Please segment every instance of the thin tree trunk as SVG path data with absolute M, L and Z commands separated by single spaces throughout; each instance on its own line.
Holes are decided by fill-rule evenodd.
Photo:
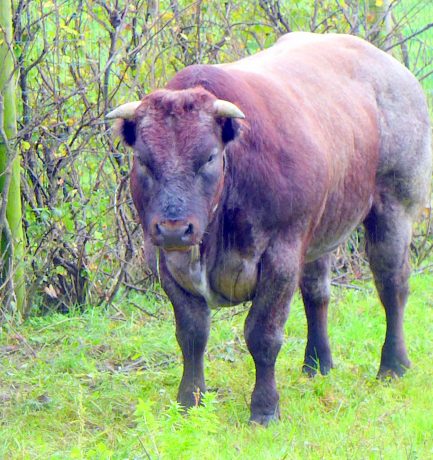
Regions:
M 0 259 L 2 264 L 0 276 L 1 283 L 0 290 L 4 291 L 6 302 L 0 303 L 0 313 L 6 313 L 5 308 L 22 315 L 26 314 L 26 296 L 23 258 L 24 254 L 24 239 L 22 227 L 22 217 L 20 183 L 20 160 L 13 147 L 11 142 L 16 136 L 15 80 L 12 36 L 12 23 L 11 0 L 0 0 L 0 129 L 0 191 L 1 195 L 0 208 L 0 230 L 1 236 Z

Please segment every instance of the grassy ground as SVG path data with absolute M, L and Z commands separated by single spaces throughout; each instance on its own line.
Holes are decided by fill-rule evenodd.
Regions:
M 122 310 L 106 312 L 92 309 L 83 315 L 34 317 L 16 330 L 3 325 L 0 344 L 0 459 L 159 459 L 322 459 L 433 459 L 433 400 L 431 351 L 433 347 L 433 271 L 412 276 L 411 294 L 406 323 L 407 340 L 413 367 L 403 379 L 387 384 L 375 381 L 384 329 L 384 315 L 370 283 L 363 284 L 361 290 L 334 288 L 330 324 L 330 332 L 336 366 L 330 376 L 308 380 L 300 371 L 306 334 L 306 325 L 299 297 L 295 300 L 287 326 L 286 340 L 278 361 L 278 381 L 281 394 L 282 421 L 266 429 L 248 425 L 248 404 L 254 379 L 253 365 L 242 338 L 244 312 L 231 316 L 233 310 L 215 311 L 212 334 L 207 353 L 207 378 L 210 389 L 205 406 L 192 411 L 189 417 L 180 416 L 174 401 L 181 372 L 181 361 L 175 340 L 171 309 L 166 302 L 142 298 L 134 299 L 155 317 L 123 304 Z

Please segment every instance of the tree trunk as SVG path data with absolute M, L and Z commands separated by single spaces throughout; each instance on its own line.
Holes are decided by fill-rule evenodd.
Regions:
M 24 239 L 22 227 L 22 215 L 20 185 L 20 161 L 13 145 L 17 133 L 16 120 L 15 95 L 15 80 L 13 46 L 12 21 L 11 0 L 0 0 L 0 192 L 1 196 L 0 205 L 0 232 L 1 236 L 0 257 L 0 318 L 7 313 L 17 313 L 23 316 L 26 312 L 26 304 L 24 268 Z

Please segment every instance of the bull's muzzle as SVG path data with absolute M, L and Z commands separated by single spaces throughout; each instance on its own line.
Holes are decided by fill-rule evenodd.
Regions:
M 197 224 L 192 220 L 160 220 L 152 222 L 152 239 L 154 244 L 161 247 L 166 250 L 171 251 L 185 251 L 189 249 L 197 243 Z

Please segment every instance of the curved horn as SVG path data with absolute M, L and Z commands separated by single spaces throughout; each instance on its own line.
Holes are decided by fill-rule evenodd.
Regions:
M 245 117 L 244 113 L 234 104 L 228 101 L 219 99 L 214 102 L 214 106 L 215 114 L 220 117 L 233 118 L 240 118 L 244 119 Z
M 132 118 L 134 114 L 136 109 L 141 105 L 141 101 L 136 101 L 132 102 L 126 103 L 118 107 L 110 112 L 106 115 L 106 118 L 111 118 L 109 119 L 116 118 L 130 119 Z

